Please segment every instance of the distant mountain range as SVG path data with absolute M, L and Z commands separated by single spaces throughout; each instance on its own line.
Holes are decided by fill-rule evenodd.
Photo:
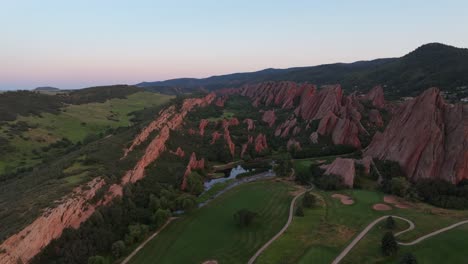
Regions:
M 347 92 L 356 91 L 366 91 L 377 85 L 384 86 L 385 93 L 389 95 L 408 96 L 413 96 L 430 87 L 436 86 L 444 91 L 451 92 L 468 85 L 468 48 L 458 48 L 438 43 L 430 43 L 422 46 L 400 58 L 387 58 L 368 61 L 360 61 L 352 63 L 338 63 L 307 67 L 299 67 L 284 69 L 269 69 L 253 72 L 229 74 L 200 79 L 192 78 L 183 78 L 152 82 L 144 82 L 137 84 L 137 86 L 165 93 L 175 93 L 183 91 L 210 90 L 239 87 L 245 84 L 267 81 L 283 81 L 310 82 L 318 85 L 339 83 Z

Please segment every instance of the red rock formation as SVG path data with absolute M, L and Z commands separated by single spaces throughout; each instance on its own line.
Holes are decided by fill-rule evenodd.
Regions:
M 199 128 L 199 132 L 202 137 L 204 134 L 205 129 L 206 127 L 209 123 L 209 121 L 205 119 L 201 119 L 203 120 L 200 120 Z
M 385 106 L 384 94 L 383 89 L 381 86 L 377 86 L 375 87 L 369 91 L 369 93 L 364 96 L 363 99 L 366 100 L 371 101 L 373 106 L 380 109 L 384 108 Z
M 251 143 L 252 145 L 253 140 L 253 136 L 249 135 L 248 138 L 247 142 L 242 145 L 241 154 L 241 158 L 242 158 L 247 150 L 248 147 Z
M 235 145 L 232 141 L 231 136 L 230 138 L 229 126 L 232 126 L 239 125 L 239 122 L 237 118 L 233 118 L 228 120 L 224 119 L 222 125 L 224 129 L 224 138 L 232 156 L 236 155 L 235 154 Z
M 318 142 L 318 134 L 317 132 L 313 132 L 312 134 L 311 132 L 310 139 L 313 144 L 317 144 Z
M 214 131 L 212 134 L 212 139 L 210 143 L 212 145 L 223 135 L 217 131 Z
M 309 120 L 320 119 L 324 117 L 328 112 L 338 113 L 341 107 L 341 103 L 343 95 L 342 89 L 338 84 L 333 86 L 325 86 L 321 89 L 317 91 L 316 87 L 312 86 L 306 89 L 301 97 L 300 103 L 295 112 L 296 114 L 301 116 L 305 120 Z
M 122 188 L 125 184 L 135 182 L 144 177 L 144 169 L 151 163 L 156 160 L 165 148 L 165 143 L 169 137 L 169 131 L 179 127 L 187 113 L 197 106 L 203 107 L 211 103 L 215 99 L 215 94 L 210 94 L 202 98 L 188 99 L 183 102 L 182 106 L 178 112 L 173 105 L 161 111 L 159 116 L 145 128 L 140 134 L 136 136 L 132 144 L 128 149 L 124 150 L 124 157 L 137 146 L 148 139 L 148 137 L 154 130 L 159 130 L 159 134 L 150 142 L 146 149 L 144 154 L 132 170 L 126 173 L 122 178 L 121 183 L 112 185 L 102 199 L 93 206 L 88 203 L 94 196 L 96 191 L 100 189 L 104 184 L 103 180 L 99 178 L 94 179 L 88 183 L 89 189 L 77 187 L 71 195 L 66 198 L 56 207 L 48 210 L 18 233 L 5 240 L 0 247 L 2 250 L 0 254 L 0 263 L 18 263 L 19 261 L 26 263 L 39 252 L 44 247 L 50 243 L 50 241 L 59 237 L 64 229 L 70 227 L 76 228 L 94 212 L 96 206 L 106 204 L 111 201 L 114 197 L 122 195 Z
M 286 121 L 277 128 L 275 132 L 275 136 L 280 136 L 283 138 L 288 136 L 290 130 L 294 129 L 297 123 L 297 119 L 295 118 L 293 118 Z
M 452 105 L 445 103 L 438 89 L 432 87 L 413 100 L 407 101 L 397 110 L 383 133 L 377 133 L 364 153 L 365 156 L 369 156 L 379 159 L 397 161 L 410 179 L 415 180 L 428 178 L 435 179 L 443 179 L 455 183 L 468 178 L 468 105 Z
M 196 155 L 193 151 L 190 158 L 190 159 L 185 172 L 181 186 L 181 190 L 185 190 L 187 186 L 187 179 L 190 174 L 191 174 L 192 170 L 197 169 L 203 169 L 205 165 L 204 159 L 202 158 L 201 160 L 197 160 Z
M 51 240 L 61 236 L 62 232 L 65 227 L 71 227 L 75 228 L 79 227 L 80 223 L 84 221 L 94 213 L 96 206 L 87 203 L 94 197 L 96 192 L 106 183 L 102 178 L 96 178 L 86 184 L 88 188 L 79 187 L 75 188 L 73 192 L 56 207 L 52 209 L 48 209 L 32 223 L 18 233 L 10 237 L 2 243 L 0 248 L 5 251 L 0 254 L 0 263 L 5 264 L 27 263 L 43 248 L 49 244 Z
M 224 107 L 225 103 L 228 98 L 227 96 L 221 96 L 223 97 L 218 97 L 215 102 L 215 105 L 220 107 Z
M 259 153 L 263 151 L 263 150 L 268 148 L 267 142 L 266 140 L 266 136 L 263 134 L 258 134 L 256 138 L 255 139 L 255 149 L 257 153 Z
M 262 121 L 269 124 L 269 127 L 272 127 L 274 124 L 276 120 L 275 112 L 272 110 L 267 110 L 269 111 L 265 111 L 262 117 Z
M 371 109 L 369 112 L 369 121 L 374 124 L 374 125 L 378 127 L 382 127 L 384 124 L 381 116 L 379 111 L 376 109 Z
M 247 130 L 250 131 L 254 129 L 255 129 L 255 127 L 254 120 L 249 118 L 245 119 L 243 123 L 246 123 L 247 125 Z
M 180 157 L 184 157 L 185 156 L 185 152 L 179 147 L 175 150 L 177 151 L 170 151 L 170 153 Z
M 283 81 L 285 82 L 266 82 L 258 84 L 252 85 L 247 85 L 242 87 L 240 91 L 241 95 L 246 96 L 252 99 L 254 106 L 258 106 L 261 104 L 268 106 L 272 105 L 280 107 L 286 109 L 292 108 L 294 103 L 294 99 L 299 96 L 307 85 L 299 85 L 293 82 Z
M 288 151 L 294 148 L 297 150 L 301 150 L 301 147 L 299 142 L 298 142 L 294 139 L 289 139 L 287 143 L 287 149 Z
M 301 130 L 301 128 L 297 126 L 295 128 L 294 126 L 293 133 L 292 132 L 293 136 L 295 136 L 299 134 Z
M 336 175 L 341 176 L 345 185 L 351 188 L 353 187 L 355 172 L 355 164 L 353 159 L 350 159 L 336 158 L 331 164 L 323 166 L 326 170 L 324 174 L 327 175 L 333 174 Z

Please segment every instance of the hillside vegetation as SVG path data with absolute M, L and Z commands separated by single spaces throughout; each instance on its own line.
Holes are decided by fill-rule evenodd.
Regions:
M 302 67 L 283 69 L 267 69 L 255 72 L 228 74 L 201 79 L 187 78 L 175 79 L 158 82 L 144 82 L 137 85 L 141 87 L 160 86 L 170 86 L 192 90 L 203 88 L 210 90 L 215 90 L 228 87 L 239 87 L 245 84 L 257 83 L 265 81 L 285 81 L 308 82 L 319 85 L 340 83 L 349 92 L 354 90 L 365 91 L 376 85 L 383 85 L 387 94 L 398 96 L 413 96 L 419 94 L 422 90 L 435 86 L 446 92 L 460 94 L 457 99 L 468 96 L 468 49 L 458 48 L 437 43 L 430 43 L 422 46 L 410 53 L 400 58 L 391 58 L 368 61 L 360 61 L 352 63 L 338 63 L 307 67 Z

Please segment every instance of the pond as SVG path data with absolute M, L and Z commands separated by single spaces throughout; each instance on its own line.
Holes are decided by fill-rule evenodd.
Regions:
M 204 183 L 205 191 L 210 189 L 215 184 L 227 181 L 231 179 L 235 179 L 237 175 L 250 171 L 245 169 L 240 165 L 236 165 L 238 166 L 231 169 L 230 170 L 229 174 L 227 177 L 223 177 L 215 179 L 210 180 Z

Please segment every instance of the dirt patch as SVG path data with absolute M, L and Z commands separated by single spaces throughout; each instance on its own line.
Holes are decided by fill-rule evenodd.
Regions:
M 218 264 L 218 261 L 216 260 L 208 260 L 206 261 L 205 261 L 201 264 Z
M 342 204 L 346 205 L 350 205 L 354 204 L 354 200 L 349 196 L 341 194 L 334 194 L 330 197 L 337 199 L 339 199 Z
M 378 203 L 379 204 L 374 204 L 372 208 L 377 211 L 387 211 L 392 209 L 392 207 L 386 204 Z
M 384 197 L 384 202 L 392 205 L 398 208 L 403 209 L 411 208 L 412 206 L 408 202 L 402 201 L 403 200 L 395 196 L 391 195 L 387 195 L 385 196 Z

